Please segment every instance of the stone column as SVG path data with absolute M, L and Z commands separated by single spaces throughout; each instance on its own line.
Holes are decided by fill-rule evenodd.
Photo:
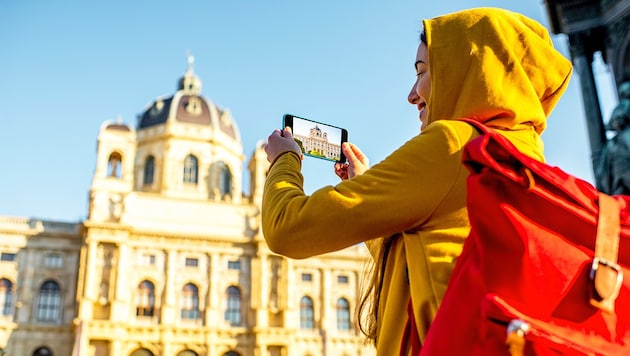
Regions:
M 593 172 L 599 163 L 601 151 L 606 141 L 606 136 L 601 113 L 600 104 L 592 67 L 593 54 L 587 47 L 592 39 L 588 38 L 587 34 L 569 34 L 569 40 L 571 47 L 573 62 L 579 78 L 583 101 L 591 150 Z

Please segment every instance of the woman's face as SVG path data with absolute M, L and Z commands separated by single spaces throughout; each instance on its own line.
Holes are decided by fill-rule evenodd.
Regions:
M 419 111 L 419 118 L 421 122 L 421 131 L 427 125 L 428 109 L 427 105 L 429 101 L 431 93 L 431 88 L 428 55 L 428 49 L 425 43 L 421 42 L 418 48 L 414 67 L 415 67 L 416 76 L 417 78 L 408 96 L 409 103 L 416 105 Z

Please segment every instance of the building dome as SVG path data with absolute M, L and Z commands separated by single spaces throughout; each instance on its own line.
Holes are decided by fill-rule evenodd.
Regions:
M 121 131 L 131 132 L 132 130 L 129 126 L 123 123 L 117 122 L 115 123 L 107 123 L 106 127 L 105 128 L 106 130 Z
M 129 125 L 123 122 L 122 123 L 122 119 L 119 115 L 115 120 L 107 120 L 102 123 L 100 127 L 100 132 L 107 132 L 115 134 L 133 133 L 134 129 Z
M 210 126 L 215 133 L 219 132 L 224 134 L 231 139 L 240 143 L 240 136 L 236 125 L 229 112 L 223 110 L 215 105 L 209 100 L 201 95 L 201 89 L 202 85 L 201 80 L 197 77 L 193 71 L 193 64 L 194 60 L 192 56 L 188 56 L 188 69 L 178 81 L 176 94 L 169 96 L 159 97 L 149 104 L 142 113 L 138 115 L 138 130 L 169 123 L 183 123 Z

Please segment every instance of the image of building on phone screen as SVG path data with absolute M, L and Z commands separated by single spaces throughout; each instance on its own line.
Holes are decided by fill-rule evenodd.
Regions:
M 335 161 L 340 159 L 340 134 L 336 134 L 337 138 L 335 138 L 335 129 L 333 129 L 328 132 L 321 129 L 319 125 L 315 124 L 314 126 L 303 128 L 298 127 L 298 121 L 296 121 L 294 129 L 295 131 L 294 137 L 304 153 L 313 156 L 318 156 Z M 310 125 L 314 125 L 311 122 Z

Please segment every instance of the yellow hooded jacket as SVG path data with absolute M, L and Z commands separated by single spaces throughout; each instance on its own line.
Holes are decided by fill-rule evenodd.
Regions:
M 294 258 L 303 258 L 344 248 L 365 241 L 375 257 L 383 244 L 383 236 L 393 236 L 386 260 L 377 317 L 377 353 L 384 355 L 399 351 L 407 317 L 406 306 L 411 296 L 420 339 L 423 340 L 443 297 L 452 270 L 469 230 L 466 206 L 466 178 L 469 172 L 462 164 L 462 150 L 465 144 L 479 134 L 473 127 L 455 119 L 464 117 L 473 118 L 497 129 L 525 153 L 540 160 L 544 159 L 540 136 L 546 126 L 546 119 L 566 88 L 572 71 L 571 63 L 554 49 L 546 29 L 538 23 L 519 14 L 495 8 L 479 8 L 459 12 L 423 21 L 428 48 L 432 92 L 428 108 L 428 126 L 385 159 L 362 174 L 335 186 L 327 186 L 308 196 L 304 194 L 300 159 L 294 154 L 283 154 L 273 163 L 267 178 L 263 196 L 262 223 L 264 237 L 273 251 Z

